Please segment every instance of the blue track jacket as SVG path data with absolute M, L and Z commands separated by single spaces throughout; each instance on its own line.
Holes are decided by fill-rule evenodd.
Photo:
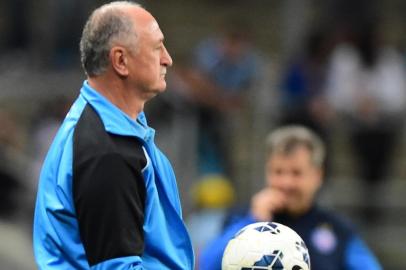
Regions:
M 189 270 L 194 268 L 194 257 L 190 240 L 182 219 L 180 202 L 174 173 L 168 160 L 154 144 L 154 130 L 148 126 L 143 112 L 134 121 L 87 84 L 86 80 L 78 98 L 72 106 L 54 140 L 47 155 L 41 172 L 35 210 L 33 238 L 36 262 L 40 269 L 68 269 L 119 270 L 130 269 Z

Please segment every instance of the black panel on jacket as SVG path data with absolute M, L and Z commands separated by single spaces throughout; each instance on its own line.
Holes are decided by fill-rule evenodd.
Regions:
M 136 138 L 116 135 L 107 133 L 99 116 L 91 106 L 87 104 L 78 122 L 74 132 L 73 141 L 73 195 L 81 237 L 90 267 L 106 260 L 126 256 L 142 255 L 144 247 L 143 225 L 146 193 L 144 181 L 141 170 L 148 164 L 142 148 L 142 143 Z

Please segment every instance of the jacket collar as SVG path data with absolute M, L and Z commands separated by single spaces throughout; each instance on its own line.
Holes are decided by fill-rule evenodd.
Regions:
M 107 132 L 123 136 L 132 136 L 137 137 L 146 141 L 153 139 L 155 131 L 148 126 L 144 112 L 141 112 L 135 120 L 130 117 L 97 91 L 90 86 L 87 81 L 84 81 L 83 86 L 80 92 L 82 97 L 96 110 L 102 121 Z

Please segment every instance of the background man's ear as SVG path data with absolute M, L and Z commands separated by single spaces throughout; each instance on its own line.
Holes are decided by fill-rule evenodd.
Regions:
M 127 58 L 127 53 L 124 48 L 120 47 L 116 46 L 118 47 L 113 47 L 110 51 L 110 59 L 112 66 L 113 70 L 119 74 L 121 76 L 128 76 L 129 72 L 127 66 L 128 59 Z

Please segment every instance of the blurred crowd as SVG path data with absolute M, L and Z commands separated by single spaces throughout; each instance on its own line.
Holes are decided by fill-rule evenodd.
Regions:
M 185 5 L 195 12 L 184 19 L 168 14 L 168 5 L 141 1 L 148 8 L 161 15 L 162 27 L 167 34 L 168 49 L 174 56 L 175 63 L 168 75 L 168 90 L 147 108 L 151 126 L 158 130 L 157 142 L 168 154 L 175 167 L 187 222 L 197 252 L 221 230 L 224 217 L 228 208 L 246 202 L 262 184 L 264 153 L 262 147 L 266 134 L 275 127 L 290 124 L 300 124 L 308 127 L 321 136 L 328 148 L 326 185 L 344 176 L 355 180 L 345 182 L 357 189 L 355 196 L 361 201 L 363 225 L 382 216 L 382 188 L 402 174 L 395 171 L 395 162 L 401 160 L 403 143 L 406 102 L 406 61 L 404 44 L 394 42 L 387 34 L 390 30 L 379 7 L 382 1 L 298 1 L 292 0 L 273 3 L 269 21 L 274 22 L 279 18 L 280 29 L 259 23 L 261 1 L 253 1 L 250 12 L 242 13 L 247 7 L 245 1 L 236 1 L 236 12 L 229 12 L 227 1 L 191 1 L 205 9 L 216 11 L 217 17 L 208 15 L 206 19 L 215 21 L 208 25 L 193 24 L 199 12 L 192 4 Z M 82 82 L 78 53 L 78 42 L 84 21 L 92 7 L 106 1 L 87 0 L 41 1 L 8 0 L 0 2 L 0 178 L 0 239 L 7 235 L 27 235 L 21 243 L 29 255 L 32 213 L 39 169 L 49 145 L 77 92 Z M 0 269 L 36 269 L 28 262 L 24 263 L 2 246 L 0 250 Z M 336 156 L 344 156 L 350 167 L 339 166 Z M 279 45 L 267 49 L 265 39 L 276 41 Z M 172 9 L 188 9 L 179 0 Z M 177 31 L 190 34 L 194 39 L 176 35 Z M 183 40 L 188 43 L 182 46 L 170 45 Z M 9 224 L 22 224 L 20 232 Z M 305 25 L 300 19 L 305 14 L 308 18 Z M 202 235 L 202 228 L 208 232 Z

